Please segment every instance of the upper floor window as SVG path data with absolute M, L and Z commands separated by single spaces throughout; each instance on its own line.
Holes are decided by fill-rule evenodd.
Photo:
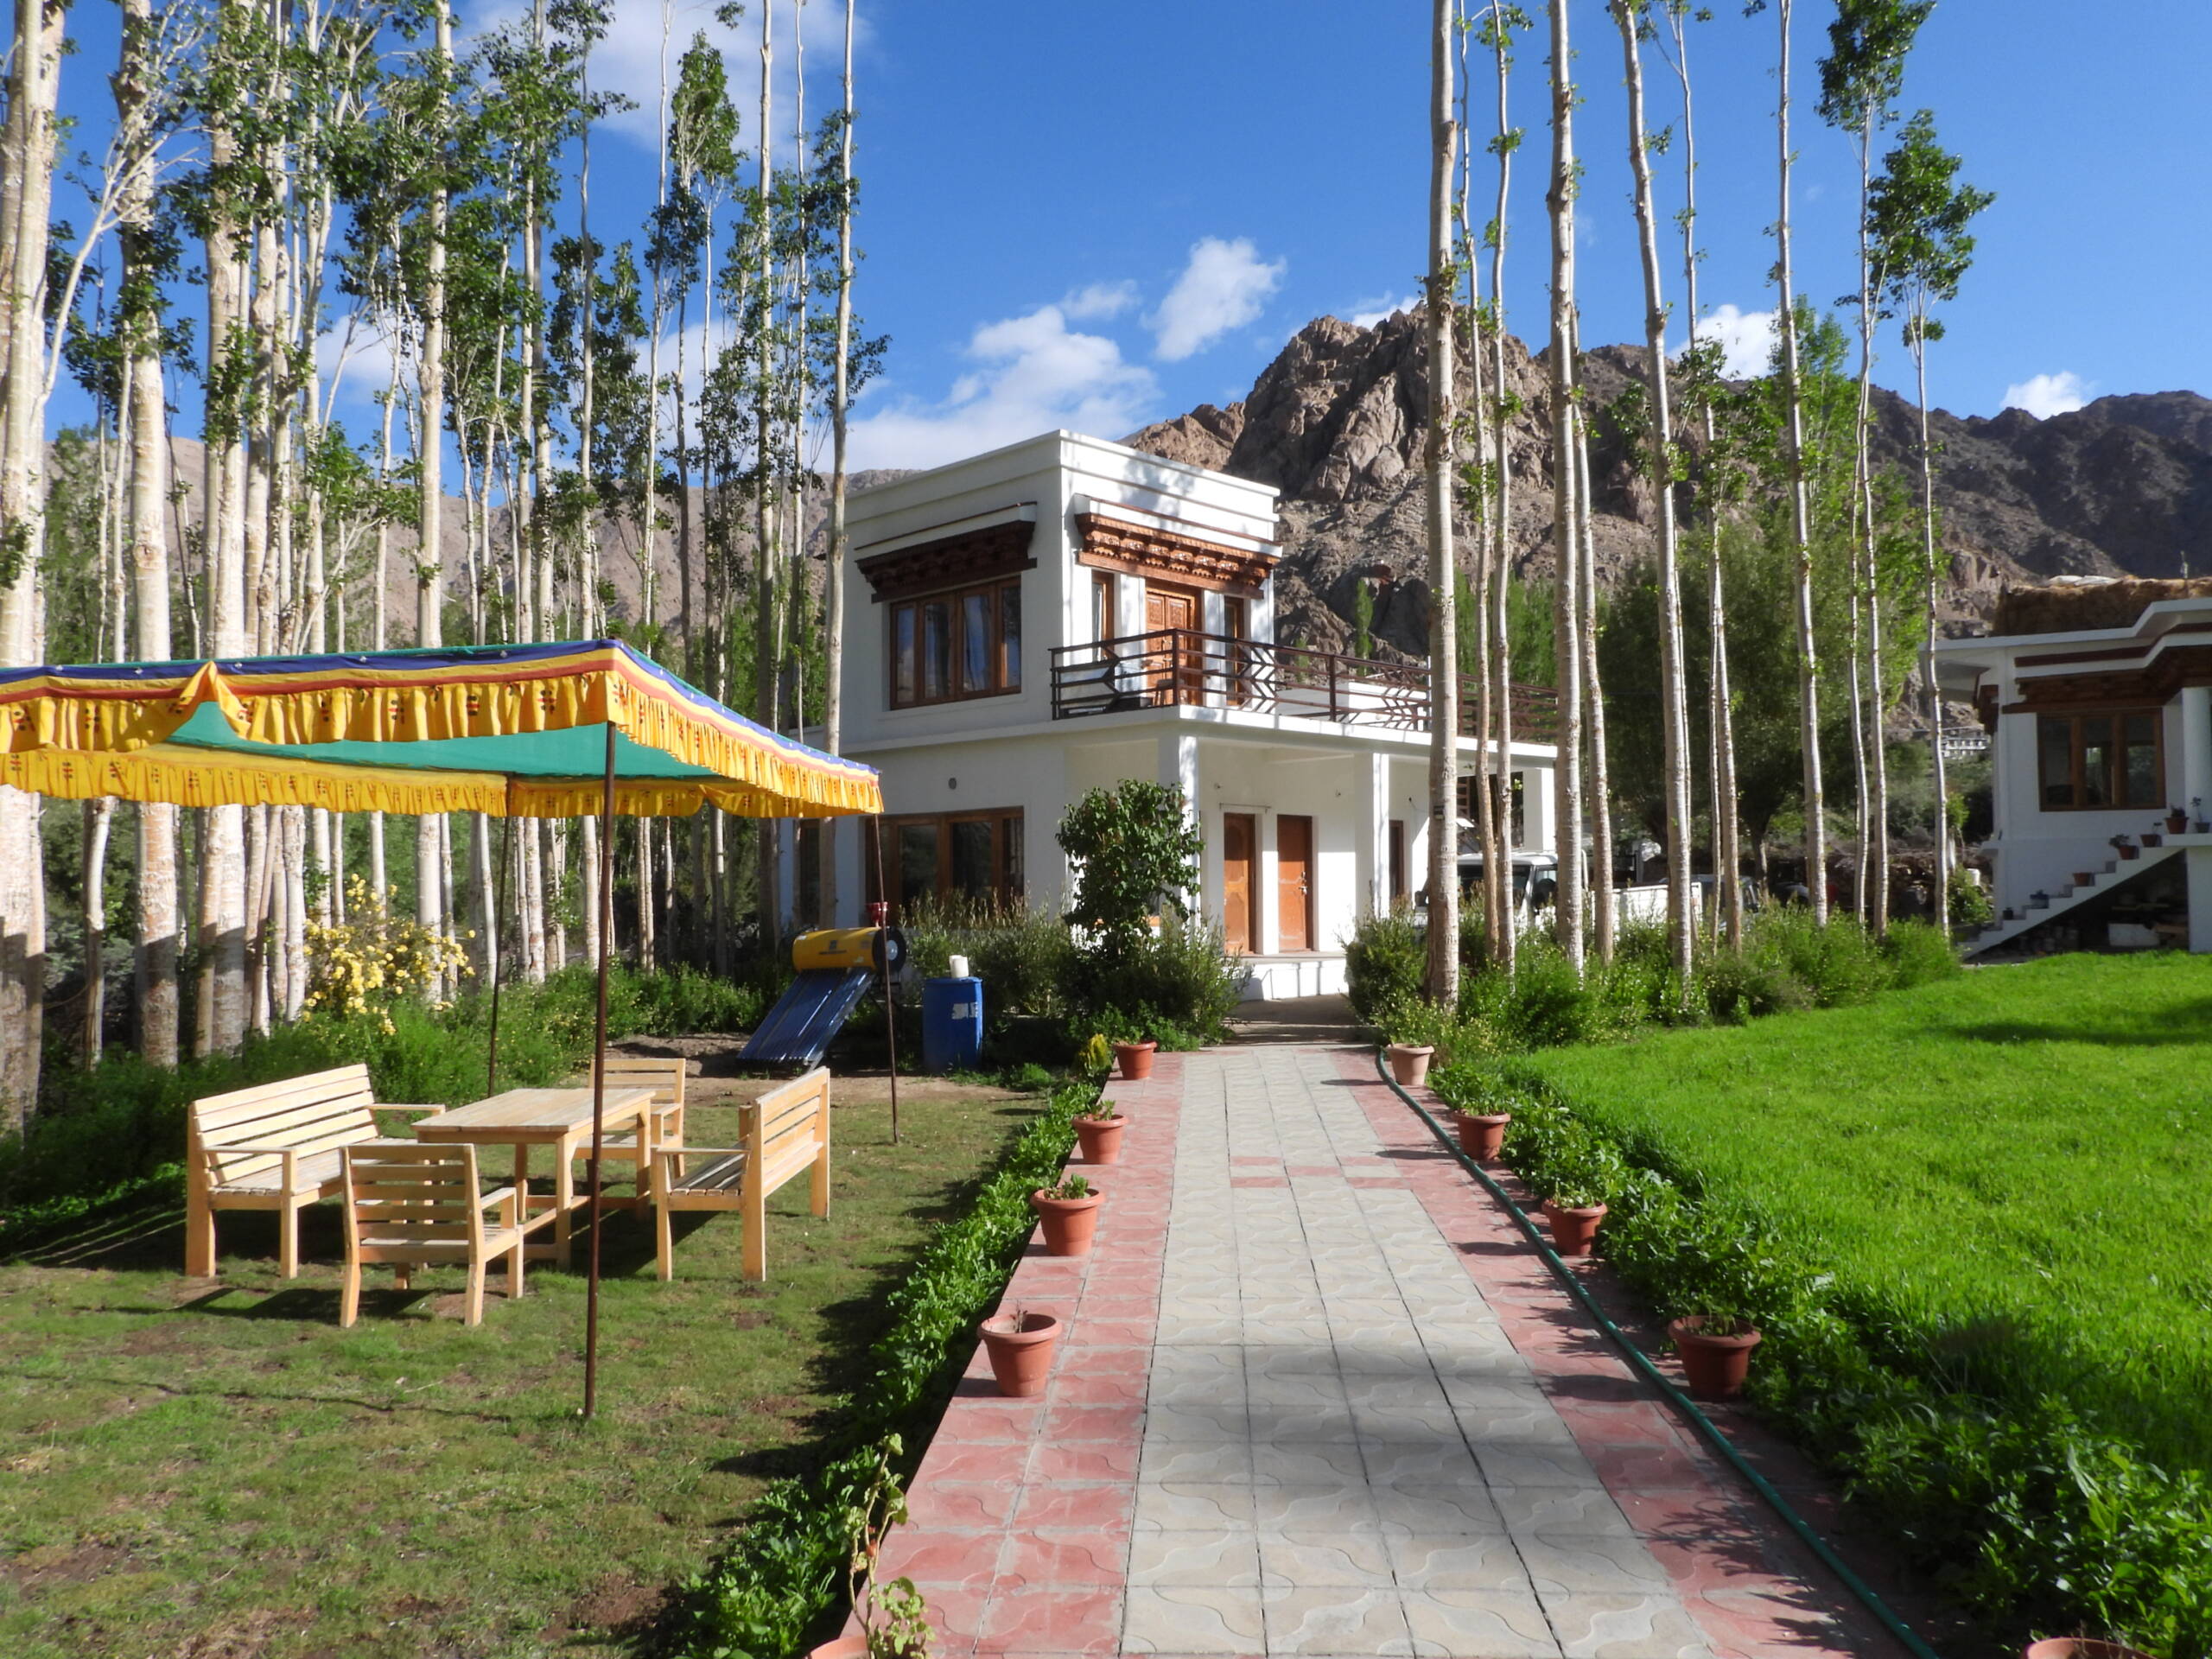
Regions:
M 2158 807 L 2165 804 L 2161 734 L 2162 720 L 2157 710 L 2126 713 L 2037 716 L 2039 803 L 2045 810 L 2098 810 Z
M 891 644 L 891 705 L 900 708 L 1019 692 L 1021 683 L 1020 579 L 1016 577 L 900 601 L 888 607 Z

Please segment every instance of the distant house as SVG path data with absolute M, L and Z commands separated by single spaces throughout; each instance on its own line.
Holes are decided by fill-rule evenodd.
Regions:
M 1947 696 L 1972 700 L 1993 740 L 1994 830 L 1986 849 L 1993 861 L 1998 924 L 1974 943 L 1978 951 L 2044 944 L 2125 948 L 2184 942 L 2192 951 L 2212 951 L 2212 836 L 2200 828 L 2212 819 L 2212 580 L 2063 582 L 2004 595 L 1990 637 L 1945 641 L 1936 647 L 1938 681 Z M 2132 856 L 2112 844 L 2123 836 Z
M 1179 786 L 1205 837 L 1200 910 L 1248 963 L 1247 995 L 1270 999 L 1342 990 L 1344 943 L 1361 917 L 1410 899 L 1426 884 L 1429 672 L 1277 641 L 1274 488 L 1063 430 L 882 485 L 852 499 L 843 662 L 844 752 L 881 770 L 887 809 L 880 840 L 892 903 L 907 907 L 925 895 L 1065 908 L 1071 874 L 1055 834 L 1067 807 L 1091 787 L 1143 778 Z M 1550 852 L 1550 744 L 1547 695 L 1526 692 L 1507 766 L 1519 777 L 1516 848 Z M 870 836 L 841 836 L 840 920 L 854 921 L 877 887 Z M 1462 773 L 1482 766 L 1478 741 L 1461 738 Z

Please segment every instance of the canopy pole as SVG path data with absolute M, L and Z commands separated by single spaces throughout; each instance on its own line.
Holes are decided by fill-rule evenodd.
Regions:
M 501 851 L 493 918 L 487 944 L 490 971 L 490 1020 L 486 1096 L 496 1093 L 498 1039 L 500 998 L 502 952 L 498 931 L 506 915 L 510 858 L 512 855 L 512 817 L 501 817 Z
M 895 1016 L 888 946 L 881 953 L 881 979 L 889 1059 L 889 1082 L 892 1145 L 899 1145 L 899 1068 L 896 1048 Z M 886 877 L 880 837 L 880 814 L 871 815 L 871 828 L 875 854 L 875 899 L 870 908 L 874 924 L 881 929 L 889 925 L 889 906 L 886 893 Z
M 607 722 L 599 855 L 598 894 L 600 911 L 597 999 L 593 1083 L 592 1151 L 589 1179 L 584 1417 L 588 1421 L 595 1412 L 596 1352 L 601 1263 L 605 1068 L 607 1026 L 609 958 L 613 930 L 613 837 L 616 753 L 615 728 L 612 721 Z

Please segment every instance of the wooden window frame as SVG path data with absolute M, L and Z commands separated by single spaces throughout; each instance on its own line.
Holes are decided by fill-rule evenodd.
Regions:
M 880 848 L 894 872 L 900 868 L 899 842 L 903 830 L 915 825 L 930 825 L 937 830 L 936 862 L 931 894 L 941 906 L 952 902 L 956 896 L 951 880 L 953 828 L 956 824 L 981 822 L 990 825 L 992 838 L 990 859 L 994 873 L 991 896 L 998 904 L 1011 906 L 1026 902 L 1026 868 L 1022 837 L 1026 829 L 1025 810 L 1018 805 L 887 817 L 882 820 Z M 879 849 L 874 836 L 863 842 L 867 892 L 881 893 L 890 903 L 894 921 L 899 918 L 902 900 L 895 883 L 886 881 L 879 868 Z
M 2159 708 L 2133 708 L 2037 713 L 2034 736 L 2037 804 L 2040 811 L 2057 813 L 2162 810 L 2167 806 L 2164 712 Z M 2150 721 L 2154 756 L 2153 798 L 2139 801 L 2126 798 L 2128 744 L 2125 735 L 2125 722 L 2134 717 Z M 2069 728 L 2071 801 L 2063 804 L 2047 802 L 2043 769 L 2044 721 L 2064 721 Z M 2109 799 L 2100 804 L 2087 801 L 2085 721 L 2107 721 L 2110 731 L 2107 783 Z
M 1020 643 L 1020 577 L 1017 575 L 900 597 L 886 604 L 886 693 L 888 708 L 895 710 L 1018 695 L 1023 690 Z M 924 611 L 938 603 L 949 607 L 948 657 L 944 689 L 940 696 L 929 694 L 925 676 Z M 968 601 L 982 599 L 986 638 L 983 648 L 988 685 L 983 690 L 965 690 L 962 683 L 962 667 L 966 653 Z M 911 617 L 913 658 L 909 665 L 900 663 L 900 620 Z M 1011 589 L 1018 632 L 1011 653 L 1007 649 L 1006 593 Z M 902 694 L 902 667 L 910 669 L 910 693 Z

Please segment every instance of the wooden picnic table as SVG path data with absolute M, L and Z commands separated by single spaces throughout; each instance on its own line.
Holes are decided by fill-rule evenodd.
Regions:
M 418 1141 L 514 1147 L 514 1185 L 524 1195 L 524 1231 L 536 1231 L 550 1220 L 555 1235 L 552 1244 L 531 1244 L 525 1254 L 569 1263 L 574 1212 L 584 1201 L 576 1195 L 573 1166 L 577 1158 L 588 1156 L 592 1129 L 593 1090 L 589 1087 L 518 1088 L 418 1121 L 414 1130 Z M 632 1128 L 639 1136 L 650 1167 L 652 1089 L 609 1086 L 604 1090 L 602 1122 L 605 1135 Z M 555 1148 L 555 1192 L 550 1195 L 530 1193 L 528 1184 L 531 1151 L 540 1145 Z

